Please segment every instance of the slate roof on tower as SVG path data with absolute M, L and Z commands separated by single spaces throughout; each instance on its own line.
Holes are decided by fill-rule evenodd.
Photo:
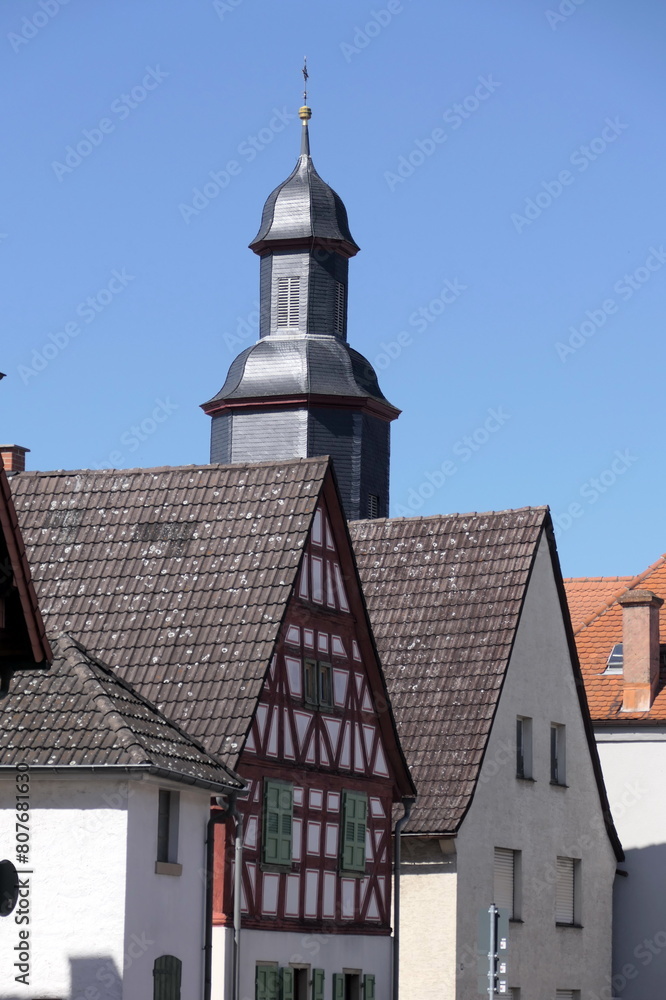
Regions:
M 289 177 L 274 189 L 264 204 L 260 228 L 250 247 L 258 253 L 266 252 L 273 244 L 294 241 L 320 240 L 325 243 L 333 242 L 341 244 L 340 249 L 347 256 L 353 256 L 360 249 L 351 235 L 346 209 L 340 197 L 317 173 L 311 158 L 307 122 L 309 115 L 302 117 L 310 109 L 302 108 L 301 115 L 303 122 L 301 152 L 296 165 Z
M 400 738 L 419 796 L 406 832 L 445 835 L 456 833 L 472 800 L 513 647 L 538 546 L 544 532 L 552 554 L 587 740 L 612 843 L 622 852 L 611 819 L 568 617 L 548 508 L 542 507 L 495 512 L 363 521 L 349 525 L 370 616 L 397 721 Z
M 291 592 L 316 505 L 329 465 L 327 458 L 278 463 L 129 470 L 20 473 L 13 477 L 12 489 L 42 611 L 50 633 L 68 631 L 112 667 L 122 667 L 122 677 L 215 754 L 233 763 L 239 754 Z

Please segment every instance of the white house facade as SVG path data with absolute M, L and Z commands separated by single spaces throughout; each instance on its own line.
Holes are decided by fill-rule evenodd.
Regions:
M 484 515 L 462 515 L 353 525 L 353 536 L 377 639 L 396 711 L 402 742 L 421 794 L 402 846 L 400 985 L 402 1000 L 438 1000 L 442 995 L 473 1000 L 487 988 L 487 946 L 479 931 L 493 902 L 509 914 L 507 969 L 502 977 L 508 996 L 533 1000 L 592 998 L 608 983 L 611 973 L 612 893 L 621 849 L 610 819 L 566 613 L 548 515 L 543 509 Z M 417 599 L 402 623 L 382 610 L 395 604 L 391 577 L 405 580 Z

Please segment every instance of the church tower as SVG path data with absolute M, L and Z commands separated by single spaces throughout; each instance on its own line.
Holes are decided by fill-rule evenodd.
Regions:
M 319 177 L 311 159 L 308 124 L 312 112 L 306 105 L 298 111 L 302 122 L 301 151 L 294 171 L 269 195 L 263 210 L 260 228 L 250 247 L 260 258 L 260 339 L 234 359 L 222 389 L 201 407 L 212 418 L 211 463 L 235 463 L 328 455 L 332 457 L 346 515 L 350 520 L 388 516 L 389 484 L 390 424 L 400 413 L 381 393 L 374 369 L 364 357 L 347 345 L 348 266 L 359 249 L 350 232 L 346 209 L 338 195 Z

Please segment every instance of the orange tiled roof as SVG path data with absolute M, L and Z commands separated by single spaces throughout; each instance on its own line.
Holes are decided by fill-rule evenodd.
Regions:
M 623 696 L 623 675 L 605 675 L 608 657 L 614 645 L 622 641 L 622 609 L 616 600 L 626 591 L 636 589 L 649 589 L 666 601 L 666 555 L 662 555 L 657 561 L 636 577 L 569 578 L 564 581 L 590 711 L 593 721 L 636 722 L 652 723 L 666 721 L 666 672 L 662 671 L 657 696 L 649 712 L 639 713 L 621 712 Z M 666 602 L 660 612 L 660 635 L 662 644 L 666 644 Z

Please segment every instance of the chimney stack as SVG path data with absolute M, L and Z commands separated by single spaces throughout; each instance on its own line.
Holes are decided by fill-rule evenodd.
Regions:
M 8 476 L 16 473 L 25 471 L 25 456 L 30 449 L 13 444 L 8 445 L 0 445 L 0 459 Z
M 660 658 L 659 611 L 664 601 L 649 590 L 630 590 L 617 600 L 623 610 L 623 656 L 624 690 L 622 712 L 649 712 L 657 691 L 659 680 Z

